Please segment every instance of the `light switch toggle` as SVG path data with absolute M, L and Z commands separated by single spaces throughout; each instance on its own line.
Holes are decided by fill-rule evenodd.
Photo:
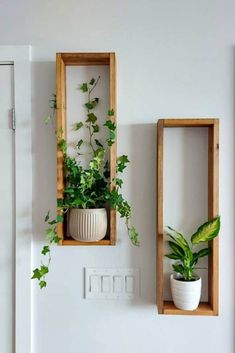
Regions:
M 132 276 L 125 276 L 125 289 L 127 293 L 134 293 L 134 277 Z
M 96 275 L 91 275 L 90 278 L 90 292 L 99 292 L 100 290 L 100 276 Z
M 111 287 L 110 284 L 110 276 L 102 276 L 101 278 L 102 288 L 102 292 L 107 293 L 109 293 L 111 288 L 109 287 Z
M 113 279 L 113 291 L 116 293 L 121 293 L 123 289 L 123 277 L 121 276 L 114 276 Z

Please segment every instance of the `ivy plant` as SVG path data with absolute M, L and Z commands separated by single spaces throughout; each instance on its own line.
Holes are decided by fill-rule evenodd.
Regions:
M 106 207 L 115 208 L 119 214 L 125 221 L 128 235 L 133 245 L 139 246 L 139 240 L 136 228 L 130 224 L 131 212 L 131 207 L 128 202 L 123 196 L 121 190 L 123 183 L 121 176 L 130 161 L 127 155 L 122 155 L 117 158 L 116 163 L 116 177 L 110 181 L 110 164 L 108 158 L 108 153 L 111 147 L 116 142 L 116 125 L 113 119 L 115 113 L 113 109 L 108 110 L 106 122 L 101 127 L 96 113 L 96 109 L 99 103 L 99 98 L 93 95 L 101 76 L 97 78 L 92 78 L 87 82 L 82 83 L 79 87 L 81 93 L 86 95 L 86 101 L 84 105 L 85 113 L 85 119 L 75 123 L 73 128 L 77 132 L 82 129 L 86 130 L 87 139 L 78 139 L 75 146 L 76 158 L 71 156 L 67 151 L 68 150 L 67 141 L 62 138 L 63 131 L 57 131 L 57 144 L 63 155 L 63 163 L 65 174 L 65 180 L 64 198 L 57 199 L 57 205 L 59 213 L 55 219 L 51 219 L 49 212 L 44 219 L 47 224 L 46 235 L 47 244 L 43 246 L 41 253 L 47 260 L 42 262 L 40 267 L 34 269 L 32 279 L 38 279 L 40 288 L 43 288 L 47 286 L 46 277 L 48 273 L 51 260 L 51 245 L 59 243 L 60 239 L 57 233 L 57 223 L 63 222 L 64 216 L 67 211 L 72 208 L 81 208 L 85 209 Z M 56 108 L 56 97 L 54 94 L 50 102 L 52 113 L 46 120 L 46 124 L 55 116 Z M 99 137 L 99 133 L 102 128 L 106 129 L 106 137 L 103 142 Z M 87 167 L 82 166 L 81 159 L 85 154 L 89 162 Z
M 195 266 L 200 258 L 204 257 L 209 255 L 209 249 L 210 248 L 206 247 L 198 251 L 193 248 L 199 244 L 207 242 L 215 238 L 219 234 L 220 226 L 220 218 L 219 216 L 201 225 L 197 230 L 191 237 L 191 246 L 184 235 L 169 226 L 167 228 L 168 232 L 167 234 L 171 240 L 167 242 L 172 251 L 170 254 L 164 255 L 173 260 L 177 260 L 177 262 L 172 265 L 174 271 L 182 276 L 183 281 L 191 281 L 196 279 L 197 277 L 194 273 Z

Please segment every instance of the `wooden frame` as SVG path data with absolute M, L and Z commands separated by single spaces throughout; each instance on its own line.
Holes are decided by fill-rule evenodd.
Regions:
M 164 251 L 164 241 L 163 237 L 164 232 L 163 209 L 163 152 L 164 128 L 191 127 L 204 127 L 208 128 L 208 220 L 218 215 L 219 209 L 219 177 L 218 173 L 219 153 L 219 119 L 197 119 L 191 118 L 193 119 L 159 119 L 157 125 L 157 301 L 158 311 L 160 314 L 193 315 L 218 315 L 218 237 L 208 243 L 211 250 L 211 254 L 208 261 L 208 303 L 201 302 L 197 310 L 193 311 L 186 311 L 177 309 L 171 301 L 164 301 L 164 295 L 163 291 L 164 283 L 164 271 L 163 267 Z
M 110 69 L 110 106 L 109 108 L 114 110 L 115 114 L 111 119 L 116 123 L 116 74 L 115 53 L 57 53 L 56 58 L 56 84 L 57 106 L 57 131 L 63 131 L 62 136 L 65 140 L 67 135 L 66 118 L 66 66 L 78 66 L 82 65 L 86 66 L 91 65 L 108 65 Z M 73 240 L 72 238 L 66 238 L 65 224 L 58 224 L 57 228 L 58 234 L 62 238 L 60 245 L 116 245 L 116 209 L 110 209 L 109 216 L 109 233 L 108 237 L 96 242 L 85 243 Z M 57 153 L 57 198 L 63 198 L 64 183 L 63 166 L 63 158 L 62 153 L 58 148 Z M 115 179 L 116 169 L 116 143 L 114 143 L 110 150 L 110 180 Z M 112 188 L 115 185 L 111 185 Z

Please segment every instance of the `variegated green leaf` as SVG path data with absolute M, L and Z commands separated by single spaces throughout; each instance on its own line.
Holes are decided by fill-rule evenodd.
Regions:
M 171 227 L 169 226 L 167 226 L 168 229 L 174 233 L 175 233 L 175 235 L 171 234 L 168 233 L 169 236 L 182 248 L 186 251 L 188 251 L 188 249 L 190 249 L 189 245 L 187 241 L 183 235 Z
M 172 265 L 173 269 L 176 273 L 180 273 L 182 276 L 184 273 L 184 269 L 182 265 Z
M 167 258 L 175 260 L 181 260 L 182 257 L 181 256 L 176 254 L 177 253 L 173 253 L 165 255 Z
M 171 241 L 168 242 L 168 243 L 171 248 L 174 252 L 176 254 L 181 258 L 184 256 L 184 249 L 177 244 Z
M 205 248 L 203 249 L 202 249 L 198 252 L 193 253 L 193 258 L 191 264 L 191 265 L 195 265 L 198 261 L 199 258 L 207 256 L 209 253 L 209 248 Z
M 196 232 L 192 235 L 191 240 L 192 244 L 197 244 L 202 242 L 206 242 L 211 240 L 216 237 L 219 233 L 220 227 L 220 218 L 219 216 L 207 222 L 200 226 Z

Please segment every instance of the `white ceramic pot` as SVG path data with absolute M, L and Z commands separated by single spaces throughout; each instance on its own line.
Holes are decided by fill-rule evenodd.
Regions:
M 98 241 L 104 238 L 106 234 L 107 228 L 107 213 L 105 208 L 101 208 L 97 209 L 71 209 L 69 215 L 69 233 L 72 238 L 79 241 L 86 242 L 91 242 Z
M 173 299 L 173 301 L 176 307 L 182 310 L 188 310 L 192 311 L 196 309 L 197 309 L 198 306 L 200 301 L 201 293 L 201 279 L 199 276 L 197 280 L 188 282 L 184 281 L 177 279 L 177 276 L 172 274 L 170 277 L 171 290 Z

